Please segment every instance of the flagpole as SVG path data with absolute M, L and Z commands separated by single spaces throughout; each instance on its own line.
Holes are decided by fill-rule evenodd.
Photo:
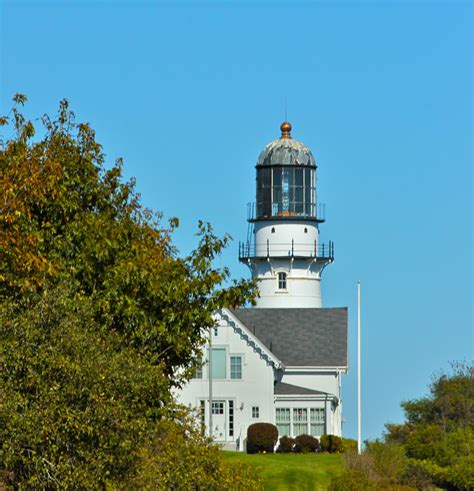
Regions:
M 358 454 L 361 454 L 362 443 L 361 436 L 361 345 L 361 333 L 360 310 L 360 280 L 358 280 L 357 285 L 357 386 L 358 408 Z

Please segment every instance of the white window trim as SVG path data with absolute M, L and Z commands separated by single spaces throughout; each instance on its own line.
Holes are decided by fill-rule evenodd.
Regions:
M 277 287 L 275 291 L 275 294 L 288 294 L 288 287 L 289 271 L 285 269 L 278 269 L 274 271 L 277 283 Z M 285 283 L 286 287 L 280 289 L 279 286 L 280 281 L 279 276 L 281 274 L 285 274 Z
M 229 377 L 228 379 L 232 381 L 243 381 L 244 379 L 244 373 L 245 357 L 243 353 L 237 353 L 229 352 L 228 358 L 229 370 Z M 237 378 L 235 379 L 231 378 L 231 357 L 240 357 L 241 359 L 241 378 Z

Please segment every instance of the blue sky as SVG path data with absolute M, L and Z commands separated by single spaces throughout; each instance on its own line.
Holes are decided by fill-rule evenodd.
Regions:
M 323 305 L 350 307 L 350 374 L 342 381 L 346 436 L 356 437 L 356 280 L 362 281 L 363 438 L 380 437 L 385 422 L 401 421 L 400 400 L 422 396 L 433 372 L 449 366 L 449 361 L 473 359 L 472 148 L 472 4 L 468 2 L 185 2 L 1 2 L 1 112 L 7 112 L 14 92 L 28 94 L 30 118 L 55 111 L 60 98 L 67 97 L 79 120 L 91 122 L 110 162 L 123 156 L 126 177 L 135 176 L 145 206 L 182 220 L 175 240 L 184 254 L 195 244 L 196 222 L 201 219 L 211 222 L 218 233 L 228 232 L 236 239 L 221 258 L 236 277 L 248 277 L 248 270 L 238 262 L 238 240 L 246 239 L 246 203 L 254 200 L 254 164 L 264 144 L 278 136 L 286 102 L 294 137 L 311 147 L 318 163 L 318 200 L 326 203 L 327 222 L 321 227 L 322 241 L 335 240 L 336 260 L 323 275 Z

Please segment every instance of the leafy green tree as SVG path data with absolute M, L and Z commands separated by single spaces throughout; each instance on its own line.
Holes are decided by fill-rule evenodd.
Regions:
M 441 373 L 437 375 L 432 382 L 429 395 L 420 399 L 402 402 L 402 406 L 405 412 L 406 420 L 403 424 L 387 424 L 383 441 L 367 442 L 366 449 L 362 455 L 350 454 L 346 456 L 347 471 L 333 483 L 332 489 L 369 489 L 372 485 L 376 489 L 401 489 L 405 486 L 417 489 L 432 489 L 434 485 L 451 490 L 470 490 L 474 488 L 474 365 L 454 364 L 450 374 Z
M 11 473 L 10 480 L 17 485 L 38 489 L 56 487 L 73 489 L 95 489 L 108 482 L 120 478 L 133 464 L 133 455 L 142 438 L 156 419 L 167 417 L 163 407 L 171 403 L 167 390 L 168 384 L 160 365 L 151 365 L 145 356 L 134 350 L 123 346 L 118 334 L 108 333 L 104 335 L 97 327 L 90 299 L 79 294 L 71 295 L 64 282 L 54 288 L 45 287 L 42 293 L 35 294 L 29 299 L 27 308 L 2 304 L 0 311 L 0 350 L 1 370 L 0 439 L 3 443 L 0 452 L 2 469 Z
M 163 224 L 162 217 L 141 206 L 133 181 L 122 183 L 122 162 L 107 167 L 101 147 L 89 125 L 76 123 L 66 101 L 61 101 L 57 118 L 43 117 L 41 136 L 35 139 L 35 126 L 19 111 L 27 98 L 16 94 L 11 112 L 0 120 L 9 138 L 3 138 L 0 150 L 0 402 L 0 479 L 17 487 L 40 489 L 94 489 L 116 487 L 133 473 L 159 424 L 181 424 L 176 415 L 181 411 L 172 401 L 171 392 L 189 377 L 216 310 L 250 301 L 255 293 L 254 283 L 242 281 L 229 284 L 230 271 L 213 267 L 213 261 L 229 241 L 229 237 L 217 238 L 209 224 L 198 223 L 196 250 L 182 258 L 171 241 L 177 218 Z M 204 453 L 215 451 L 194 432 L 189 445 L 197 445 Z
M 142 206 L 134 189 L 134 182 L 122 183 L 122 164 L 119 160 L 107 171 L 101 147 L 95 140 L 95 134 L 88 124 L 76 124 L 66 101 L 61 101 L 57 119 L 43 116 L 44 136 L 38 141 L 34 141 L 35 128 L 19 111 L 18 107 L 25 102 L 25 97 L 17 94 L 11 114 L 0 121 L 4 123 L 12 122 L 15 136 L 4 143 L 0 153 L 1 184 L 4 191 L 0 207 L 1 231 L 0 238 L 0 295 L 11 298 L 26 295 L 41 288 L 47 279 L 62 277 L 78 282 L 81 291 L 93 301 L 94 314 L 102 328 L 119 332 L 126 343 L 148 354 L 151 360 L 164 362 L 165 373 L 179 383 L 178 370 L 189 367 L 206 329 L 213 324 L 213 312 L 225 306 L 243 304 L 255 295 L 255 284 L 247 281 L 234 282 L 231 287 L 221 288 L 230 279 L 230 270 L 213 268 L 213 261 L 227 244 L 230 237 L 217 238 L 209 224 L 199 223 L 197 248 L 187 257 L 180 258 L 172 242 L 172 233 L 179 221 L 174 218 L 164 227 L 160 216 Z

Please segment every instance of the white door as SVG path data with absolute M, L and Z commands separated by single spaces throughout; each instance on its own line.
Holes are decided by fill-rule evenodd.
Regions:
M 218 400 L 220 401 L 212 401 L 212 416 L 213 432 L 213 436 L 216 441 L 226 441 L 226 413 L 225 408 L 226 406 L 225 401 Z

